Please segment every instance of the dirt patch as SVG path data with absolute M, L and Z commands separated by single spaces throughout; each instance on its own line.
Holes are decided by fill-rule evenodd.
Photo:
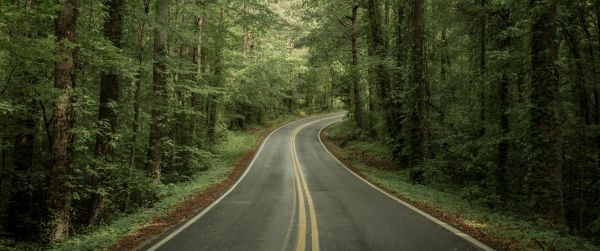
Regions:
M 136 232 L 128 235 L 119 240 L 117 244 L 109 249 L 112 251 L 139 250 L 157 238 L 163 233 L 179 225 L 179 224 L 196 215 L 219 198 L 223 194 L 236 182 L 245 171 L 256 153 L 260 144 L 252 150 L 246 153 L 235 163 L 233 171 L 228 175 L 227 179 L 220 183 L 212 185 L 205 189 L 197 192 L 195 195 L 175 205 L 168 214 L 158 217 L 149 222 L 142 228 Z M 273 129 L 263 130 L 258 142 L 262 142 Z
M 520 242 L 517 240 L 507 239 L 492 235 L 483 231 L 482 229 L 477 227 L 477 223 L 471 222 L 458 215 L 442 211 L 442 210 L 432 205 L 426 203 L 418 202 L 389 190 L 374 182 L 370 181 L 372 184 L 419 209 L 444 222 L 454 227 L 476 239 L 497 250 L 513 250 L 517 249 L 521 250 L 527 248 L 519 246 L 515 248 L 515 244 Z M 332 141 L 322 133 L 320 136 L 326 148 L 347 167 L 355 173 L 367 180 L 369 180 L 365 174 L 359 169 L 353 166 L 352 161 L 344 157 L 343 150 L 333 141 Z M 361 160 L 359 156 L 352 154 L 353 158 L 370 165 L 374 163 L 368 161 L 364 162 Z M 389 169 L 387 166 L 375 166 L 376 168 L 385 169 Z

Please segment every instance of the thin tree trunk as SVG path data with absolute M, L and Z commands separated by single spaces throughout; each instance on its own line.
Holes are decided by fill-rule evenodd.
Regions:
M 442 86 L 445 86 L 447 78 L 447 57 L 448 59 L 447 52 L 448 48 L 447 39 L 447 31 L 445 27 L 442 29 L 442 33 L 441 42 L 442 51 L 440 54 L 440 81 Z
M 382 23 L 380 9 L 380 0 L 367 0 L 367 11 L 371 33 L 370 49 L 376 58 L 375 64 L 373 68 L 373 81 L 376 89 L 378 102 L 376 107 L 381 114 L 387 128 L 391 128 L 393 125 L 393 121 L 389 115 L 390 107 L 390 99 L 389 94 L 390 84 L 389 73 L 385 64 L 386 55 L 385 40 L 384 32 L 382 28 Z
M 71 204 L 71 190 L 69 184 L 69 174 L 72 169 L 74 136 L 72 130 L 74 123 L 73 103 L 71 94 L 75 86 L 76 58 L 76 47 L 72 45 L 76 40 L 77 0 L 61 0 L 57 2 L 62 6 L 58 14 L 55 23 L 55 29 L 57 45 L 57 51 L 60 56 L 56 63 L 54 87 L 60 92 L 53 109 L 52 130 L 53 134 L 52 147 L 52 167 L 50 173 L 49 196 L 48 204 L 51 215 L 49 225 L 49 241 L 53 243 L 63 240 L 68 237 L 71 226 L 70 216 Z
M 156 5 L 156 13 L 157 25 L 154 36 L 154 55 L 153 78 L 153 91 L 154 105 L 152 109 L 151 127 L 149 139 L 148 158 L 147 169 L 155 182 L 160 182 L 161 176 L 161 169 L 164 152 L 164 142 L 163 142 L 167 101 L 167 74 L 166 69 L 168 33 L 167 31 L 169 18 L 169 10 L 170 0 L 157 0 Z
M 359 6 L 353 6 L 351 19 L 352 23 L 351 44 L 352 42 L 352 73 L 353 89 L 354 111 L 354 117 L 355 121 L 360 129 L 364 130 L 362 107 L 361 95 L 360 90 L 360 79 L 358 65 L 358 50 L 357 46 L 358 40 L 358 31 L 356 26 L 358 16 L 357 14 Z
M 405 146 L 405 136 L 404 131 L 405 124 L 402 120 L 403 114 L 402 110 L 403 102 L 401 98 L 405 83 L 404 78 L 404 60 L 405 62 L 403 33 L 404 29 L 405 7 L 404 3 L 397 2 L 396 11 L 396 22 L 395 26 L 396 46 L 396 61 L 395 80 L 393 85 L 391 85 L 391 111 L 389 116 L 393 119 L 392 127 L 389 128 L 393 146 L 393 158 L 401 163 L 399 166 L 403 165 L 407 163 L 405 156 L 402 156 L 402 150 Z
M 486 2 L 485 0 L 480 0 L 480 6 L 482 10 L 479 17 L 480 38 L 479 39 L 479 73 L 480 91 L 479 95 L 480 107 L 480 115 L 479 113 L 480 126 L 478 134 L 479 137 L 484 137 L 486 129 L 484 125 L 485 125 L 486 115 L 486 94 L 486 87 L 484 84 L 484 77 L 486 73 L 486 67 L 487 69 L 486 60 L 486 15 L 484 10 Z
M 427 129 L 426 125 L 428 117 L 428 96 L 427 98 L 428 88 L 424 76 L 424 70 L 425 66 L 424 61 L 424 0 L 412 0 L 412 24 L 413 28 L 412 33 L 412 78 L 414 86 L 414 99 L 415 104 L 412 112 L 413 128 L 412 137 L 413 135 L 414 159 L 419 162 L 425 158 L 426 151 L 425 140 Z
M 390 25 L 391 2 L 390 0 L 384 0 L 383 9 L 384 9 L 383 20 L 383 27 L 384 43 L 384 47 L 385 53 L 387 56 L 390 51 L 390 32 L 388 32 L 388 28 Z
M 500 129 L 500 140 L 497 146 L 498 161 L 495 173 L 496 183 L 496 192 L 503 201 L 507 201 L 509 193 L 507 175 L 508 157 L 510 144 L 508 139 L 510 131 L 509 111 L 510 105 L 509 92 L 510 78 L 509 80 L 510 70 L 509 72 L 511 62 L 507 59 L 502 59 L 500 74 L 501 74 L 497 90 L 499 114 L 498 124 Z M 498 18 L 497 25 L 498 29 L 495 33 L 505 33 L 510 27 L 510 10 L 502 8 L 498 12 Z M 511 42 L 511 37 L 501 37 L 497 43 L 498 50 L 502 51 L 506 51 L 510 50 Z
M 596 80 L 593 87 L 594 103 L 594 108 L 593 106 L 595 117 L 595 124 L 600 126 L 600 93 L 598 80 Z M 596 0 L 595 7 L 597 35 L 598 43 L 597 49 L 600 56 L 600 0 Z M 598 167 L 600 167 L 600 136 L 596 136 L 596 141 L 598 152 L 597 156 L 598 162 Z M 594 69 L 598 69 L 598 65 L 593 65 Z
M 102 184 L 105 180 L 106 174 L 102 166 L 104 162 L 112 162 L 114 157 L 114 136 L 116 132 L 118 114 L 115 105 L 119 101 L 120 81 L 115 69 L 101 73 L 100 100 L 100 104 L 98 116 L 98 120 L 100 124 L 99 132 L 96 139 L 95 155 L 100 162 L 95 164 L 96 173 L 93 177 L 92 181 L 97 190 L 94 196 L 94 204 L 92 210 L 92 214 L 88 226 L 93 227 L 101 217 L 106 206 L 106 199 L 104 193 L 104 188 Z M 108 8 L 108 17 L 104 24 L 104 36 L 116 47 L 120 48 L 121 44 L 123 17 L 122 12 L 123 0 L 107 0 L 105 4 Z
M 250 48 L 250 34 L 247 23 L 244 23 L 242 29 L 242 39 L 243 45 L 242 50 L 243 58 L 243 62 L 245 65 L 248 61 L 249 52 Z M 244 1 L 244 6 L 243 13 L 244 15 L 248 15 L 248 6 L 247 1 Z
M 225 31 L 224 20 L 224 11 L 225 10 L 221 9 L 220 14 L 219 25 L 218 23 L 219 34 L 217 38 L 217 47 L 215 50 L 215 62 L 213 76 L 215 80 L 213 84 L 217 88 L 222 86 L 224 80 L 223 71 L 223 66 L 222 59 L 224 36 L 223 32 Z M 208 137 L 211 143 L 215 144 L 217 138 L 216 132 L 219 120 L 219 107 L 218 96 L 214 94 L 209 94 L 209 100 L 208 129 L 207 131 Z M 261 116 L 259 110 L 259 122 Z
M 197 39 L 196 44 L 196 48 L 194 49 L 194 53 L 193 62 L 196 66 L 196 76 L 195 80 L 196 82 L 196 86 L 200 87 L 202 83 L 202 54 L 203 32 L 204 21 L 203 17 L 196 17 L 195 31 L 195 35 Z M 195 112 L 200 112 L 200 95 L 197 93 L 193 93 L 191 102 L 192 107 Z M 194 114 L 192 121 L 192 136 L 194 141 L 196 141 L 198 136 L 198 115 Z
M 130 167 L 134 167 L 136 165 L 135 161 L 137 156 L 136 149 L 139 127 L 140 103 L 141 89 L 141 85 L 144 71 L 143 67 L 144 55 L 144 49 L 145 45 L 144 41 L 146 25 L 144 22 L 140 22 L 140 27 L 138 41 L 138 73 L 136 79 L 134 83 L 134 97 L 133 104 L 134 112 L 132 129 L 132 133 L 130 155 Z M 150 9 L 150 5 L 149 0 L 144 0 L 144 9 L 145 17 L 148 17 Z

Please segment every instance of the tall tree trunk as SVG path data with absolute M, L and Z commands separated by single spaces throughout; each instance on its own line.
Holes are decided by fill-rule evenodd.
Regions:
M 595 125 L 600 125 L 600 89 L 599 91 L 600 85 L 597 79 L 593 84 L 594 108 L 593 106 L 595 121 Z M 597 32 L 597 42 L 598 44 L 596 48 L 600 56 L 600 0 L 596 0 L 595 3 L 596 26 Z M 597 158 L 598 160 L 598 167 L 600 167 L 600 136 L 596 136 L 596 142 L 598 150 Z M 600 68 L 597 64 L 593 66 L 596 71 L 600 70 Z
M 242 46 L 243 62 L 245 65 L 248 61 L 249 52 L 250 48 L 250 34 L 249 29 L 247 23 L 244 23 L 242 27 Z M 248 6 L 247 1 L 244 1 L 244 5 L 243 14 L 244 16 L 248 15 Z
M 373 70 L 373 80 L 376 87 L 378 101 L 377 104 L 377 108 L 385 121 L 386 128 L 392 128 L 392 121 L 388 113 L 390 108 L 389 87 L 390 82 L 389 79 L 389 73 L 385 64 L 386 54 L 385 41 L 384 32 L 382 28 L 382 19 L 379 0 L 367 0 L 367 12 L 369 20 L 370 30 L 371 31 L 370 48 L 376 58 L 376 61 Z
M 502 59 L 501 68 L 500 73 L 501 74 L 497 91 L 498 103 L 500 119 L 497 121 L 500 129 L 500 140 L 497 147 L 498 160 L 495 174 L 496 180 L 496 192 L 504 202 L 508 200 L 508 188 L 507 171 L 509 148 L 510 147 L 508 138 L 510 131 L 509 110 L 510 106 L 509 93 L 509 79 L 510 71 L 508 70 L 511 62 L 507 59 Z M 499 15 L 498 28 L 497 34 L 506 33 L 510 27 L 510 10 L 502 8 L 498 11 Z M 500 51 L 506 51 L 510 50 L 511 38 L 506 35 L 499 39 L 497 46 Z
M 105 172 L 102 162 L 112 162 L 114 155 L 114 136 L 116 132 L 118 113 L 117 115 L 116 104 L 119 100 L 120 83 L 116 68 L 108 71 L 101 73 L 100 104 L 98 116 L 98 120 L 100 124 L 99 132 L 96 138 L 95 155 L 100 162 L 95 164 L 96 173 L 92 181 L 96 187 L 97 191 L 94 196 L 94 204 L 92 210 L 92 215 L 89 222 L 89 227 L 94 226 L 101 217 L 106 206 L 105 192 L 102 183 L 105 182 Z M 108 8 L 108 17 L 105 21 L 104 26 L 104 35 L 115 47 L 120 48 L 121 44 L 123 16 L 122 6 L 123 4 L 122 0 L 108 0 L 104 3 Z
M 479 121 L 480 119 L 479 137 L 483 137 L 485 134 L 486 127 L 485 129 L 486 111 L 486 106 L 485 102 L 486 98 L 486 88 L 484 79 L 486 72 L 487 65 L 486 64 L 486 23 L 487 21 L 485 8 L 486 0 L 479 0 L 480 2 L 481 11 L 478 22 L 479 22 L 480 35 L 479 40 L 479 74 L 480 90 L 479 96 L 480 100 L 480 108 Z
M 358 47 L 357 49 L 358 37 L 357 20 L 358 16 L 357 14 L 359 6 L 353 6 L 351 19 L 352 25 L 351 41 L 352 45 L 352 72 L 353 90 L 354 112 L 354 118 L 359 128 L 364 130 L 362 107 L 361 95 L 360 86 L 360 79 L 358 65 Z
M 196 86 L 200 87 L 202 84 L 203 75 L 202 77 L 202 54 L 203 34 L 204 18 L 200 16 L 197 16 L 195 26 L 196 46 L 194 49 L 193 63 L 196 65 L 196 74 L 195 78 Z M 191 102 L 192 108 L 195 112 L 201 112 L 200 101 L 200 95 L 197 93 L 193 93 Z M 194 114 L 192 121 L 192 135 L 194 143 L 197 139 L 198 135 L 198 115 Z
M 132 182 L 131 177 L 135 167 L 136 167 L 137 149 L 138 133 L 139 129 L 140 105 L 141 87 L 144 70 L 143 68 L 144 54 L 144 49 L 145 45 L 144 40 L 145 37 L 146 23 L 142 21 L 143 22 L 139 22 L 139 34 L 137 44 L 138 48 L 138 71 L 134 83 L 133 112 L 132 134 L 130 144 L 130 151 L 128 172 L 130 177 L 127 181 L 127 187 L 131 187 L 130 184 Z M 132 189 L 128 189 L 124 204 L 124 210 L 122 211 L 128 212 Z M 149 0 L 143 0 L 145 18 L 148 18 L 150 10 L 150 5 Z
M 63 240 L 68 237 L 71 226 L 70 216 L 71 204 L 71 191 L 69 183 L 69 174 L 72 169 L 74 136 L 72 130 L 74 123 L 73 103 L 71 94 L 75 86 L 76 60 L 76 49 L 73 45 L 76 41 L 77 0 L 58 0 L 61 7 L 55 22 L 55 31 L 59 58 L 55 66 L 55 78 L 54 87 L 58 90 L 59 95 L 53 109 L 54 113 L 52 123 L 53 140 L 51 145 L 52 153 L 52 165 L 50 173 L 49 196 L 48 204 L 51 215 L 49 225 L 49 239 L 51 243 Z
M 386 56 L 390 51 L 390 36 L 391 32 L 388 32 L 388 28 L 390 25 L 390 19 L 391 9 L 392 5 L 390 0 L 384 0 L 383 9 L 384 9 L 383 20 L 383 26 L 384 44 L 384 48 Z
M 403 34 L 404 29 L 405 7 L 404 3 L 396 2 L 396 22 L 395 26 L 396 48 L 395 46 L 396 54 L 396 61 L 395 80 L 393 85 L 391 85 L 391 111 L 389 116 L 394 121 L 389 129 L 393 144 L 393 158 L 401 163 L 401 165 L 406 164 L 405 156 L 402 156 L 402 150 L 405 146 L 405 135 L 403 131 L 406 124 L 402 120 L 403 115 L 402 108 L 403 103 L 401 98 L 405 83 L 404 78 L 404 60 L 405 62 Z
M 557 64 L 558 54 L 557 31 L 556 22 L 557 10 L 556 3 L 548 4 L 540 0 L 535 0 L 530 3 L 535 17 L 533 25 L 531 41 L 532 65 L 532 90 L 530 98 L 532 103 L 531 112 L 531 127 L 529 132 L 532 146 L 529 164 L 528 184 L 530 208 L 532 213 L 537 214 L 555 224 L 564 224 L 564 213 L 562 187 L 562 156 L 560 118 L 560 90 L 559 73 Z
M 440 81 L 442 86 L 445 86 L 447 79 L 447 71 L 449 58 L 448 53 L 447 33 L 447 29 L 445 26 L 442 30 L 441 43 L 442 51 L 440 54 Z
M 146 24 L 144 22 L 140 22 L 139 26 L 138 47 L 138 73 L 135 80 L 134 85 L 134 96 L 133 105 L 134 111 L 132 129 L 132 133 L 130 151 L 130 167 L 134 167 L 136 165 L 137 149 L 137 141 L 139 128 L 140 106 L 141 87 L 144 69 L 143 70 L 144 53 L 144 49 L 145 45 L 144 40 L 146 28 Z M 149 0 L 143 0 L 144 8 L 144 13 L 146 18 L 149 16 L 150 6 Z
M 427 130 L 428 108 L 428 89 L 426 81 L 424 77 L 424 70 L 425 66 L 424 59 L 424 0 L 412 0 L 412 66 L 412 80 L 414 87 L 414 106 L 411 113 L 413 126 L 412 133 L 412 143 L 414 150 L 414 159 L 417 161 L 424 160 L 426 152 L 425 139 Z
M 156 13 L 157 25 L 154 36 L 154 54 L 153 77 L 153 92 L 154 104 L 152 110 L 151 126 L 149 138 L 148 160 L 147 169 L 156 183 L 160 182 L 162 161 L 164 153 L 164 129 L 166 120 L 167 92 L 167 74 L 166 69 L 168 33 L 169 12 L 170 0 L 157 0 L 156 5 Z
M 217 44 L 215 50 L 215 57 L 213 77 L 214 79 L 213 83 L 213 87 L 221 87 L 224 81 L 222 57 L 223 49 L 225 27 L 224 22 L 224 9 L 221 9 L 220 13 L 219 22 L 218 26 L 219 34 L 217 38 Z M 216 132 L 219 120 L 219 105 L 218 96 L 214 94 L 210 94 L 209 97 L 208 129 L 207 132 L 208 137 L 211 143 L 215 144 L 217 139 Z M 259 122 L 261 116 L 259 110 Z

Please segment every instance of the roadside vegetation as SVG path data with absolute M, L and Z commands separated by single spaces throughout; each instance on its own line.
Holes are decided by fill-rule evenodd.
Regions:
M 144 0 L 134 1 L 112 0 L 34 0 L 30 1 L 3 1 L 0 5 L 0 249 L 15 248 L 99 249 L 109 246 L 122 235 L 136 231 L 148 220 L 167 211 L 179 201 L 213 184 L 223 181 L 236 159 L 256 145 L 256 128 L 300 114 L 311 114 L 332 109 L 337 98 L 331 98 L 329 82 L 317 82 L 318 76 L 306 67 L 307 50 L 294 44 L 300 35 L 298 23 L 290 18 L 291 2 L 278 3 L 259 0 L 227 0 L 205 1 Z
M 342 146 L 353 151 L 369 165 L 389 168 L 381 172 L 381 184 L 409 181 L 419 188 L 429 187 L 454 194 L 477 208 L 525 219 L 532 234 L 506 236 L 526 241 L 527 247 L 587 248 L 586 240 L 600 244 L 600 0 L 193 0 L 27 0 L 9 0 L 0 2 L 0 245 L 56 247 L 88 238 L 74 237 L 104 229 L 111 238 L 133 229 L 111 230 L 111 225 L 157 205 L 165 210 L 171 202 L 198 188 L 191 185 L 194 180 L 210 181 L 221 174 L 221 166 L 229 157 L 218 149 L 253 127 L 294 114 L 311 114 L 344 107 L 355 126 L 347 126 Z M 90 237 L 89 247 L 102 241 Z
M 126 250 L 144 243 L 139 242 L 123 247 L 115 246 L 118 242 L 129 235 L 134 235 L 149 224 L 156 224 L 155 220 L 172 213 L 177 206 L 184 203 L 194 196 L 202 196 L 205 191 L 212 186 L 220 184 L 228 179 L 238 164 L 246 166 L 253 155 L 254 150 L 258 148 L 264 137 L 272 130 L 287 122 L 297 119 L 298 117 L 287 116 L 260 126 L 254 126 L 245 131 L 231 132 L 224 135 L 222 142 L 214 146 L 214 151 L 206 169 L 188 176 L 185 181 L 157 185 L 153 188 L 155 201 L 147 206 L 133 211 L 127 214 L 118 214 L 107 220 L 107 224 L 95 229 L 82 232 L 62 242 L 50 246 L 46 246 L 35 243 L 17 242 L 6 240 L 0 241 L 0 250 L 42 250 L 47 249 L 56 250 Z M 193 202 L 198 205 L 191 205 L 182 212 L 178 212 L 170 221 L 158 223 L 166 225 L 158 227 L 159 232 L 169 228 L 186 218 L 192 216 L 209 203 Z M 135 236 L 145 242 L 156 236 L 146 236 Z M 203 200 L 210 202 L 217 198 L 203 196 Z M 228 187 L 223 187 L 215 196 L 219 196 Z M 244 155 L 248 155 L 245 159 L 241 159 Z M 245 171 L 243 167 L 240 171 Z
M 538 248 L 542 249 L 554 240 L 573 240 L 572 247 L 577 247 L 575 239 L 562 239 L 557 236 L 574 236 L 600 243 L 600 87 L 597 76 L 600 71 L 600 1 L 592 0 L 573 1 L 555 0 L 474 0 L 370 0 L 358 1 L 336 0 L 307 1 L 302 13 L 307 19 L 315 20 L 305 41 L 310 50 L 310 65 L 319 69 L 327 69 L 339 96 L 344 102 L 355 125 L 346 129 L 364 142 L 349 142 L 344 147 L 361 151 L 354 152 L 359 156 L 374 152 L 386 155 L 388 168 L 397 170 L 413 182 L 450 191 L 459 191 L 460 196 L 493 212 L 503 212 L 560 230 L 553 238 L 541 238 Z M 368 163 L 379 163 L 378 155 L 370 155 Z M 539 237 L 524 235 L 516 239 L 535 240 Z M 379 143 L 387 144 L 387 149 L 379 147 Z M 531 225 L 533 233 L 539 227 Z
M 331 152 L 357 173 L 372 183 L 420 209 L 452 225 L 466 233 L 495 248 L 503 250 L 600 250 L 600 245 L 589 240 L 570 235 L 566 229 L 553 227 L 541 220 L 528 219 L 521 214 L 515 214 L 508 211 L 491 208 L 485 200 L 474 198 L 472 194 L 472 187 L 463 187 L 453 184 L 448 177 L 440 173 L 427 173 L 428 178 L 415 178 L 414 169 L 398 168 L 392 164 L 392 147 L 385 142 L 358 136 L 354 132 L 356 128 L 354 124 L 348 120 L 326 128 L 322 135 L 324 142 Z

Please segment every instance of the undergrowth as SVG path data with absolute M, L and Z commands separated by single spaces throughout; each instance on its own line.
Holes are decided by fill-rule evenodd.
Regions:
M 260 136 L 258 132 L 237 132 L 229 134 L 227 140 L 217 146 L 215 152 L 215 156 L 211 163 L 211 167 L 205 171 L 195 174 L 190 181 L 179 183 L 173 183 L 160 186 L 159 191 L 161 199 L 151 207 L 142 209 L 129 215 L 124 216 L 113 222 L 90 233 L 80 235 L 73 237 L 66 241 L 52 247 L 51 250 L 102 250 L 110 247 L 117 243 L 120 238 L 128 234 L 135 232 L 143 227 L 155 217 L 168 213 L 173 206 L 200 191 L 214 184 L 222 182 L 233 169 L 234 164 L 242 155 L 255 147 Z
M 411 169 L 388 168 L 389 166 L 372 164 L 371 159 L 378 158 L 391 162 L 391 149 L 385 142 L 377 141 L 369 141 L 366 137 L 355 136 L 352 123 L 342 122 L 331 126 L 324 131 L 324 136 L 336 144 L 335 149 L 336 154 L 350 163 L 353 167 L 357 169 L 371 182 L 393 193 L 401 198 L 405 198 L 411 202 L 431 207 L 459 218 L 458 220 L 470 228 L 476 229 L 496 239 L 501 239 L 510 250 L 600 250 L 600 247 L 585 239 L 568 235 L 564 229 L 551 228 L 541 221 L 536 221 L 489 208 L 475 201 L 471 201 L 464 190 L 441 184 L 430 185 L 426 184 L 417 184 L 410 181 Z

